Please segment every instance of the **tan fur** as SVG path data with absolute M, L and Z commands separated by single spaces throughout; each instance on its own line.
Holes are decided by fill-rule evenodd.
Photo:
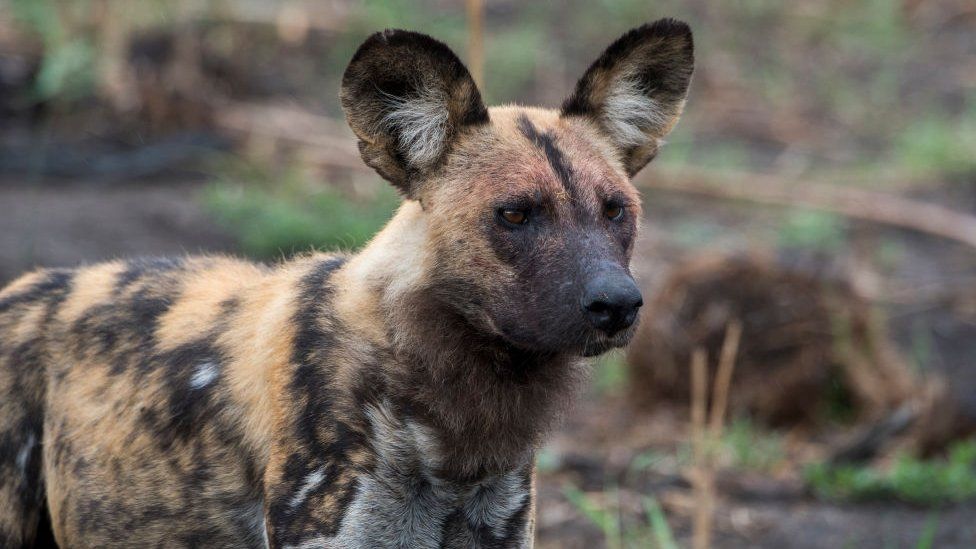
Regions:
M 261 280 L 263 273 L 261 269 L 253 265 L 223 258 L 213 258 L 214 263 L 212 267 L 190 274 L 183 282 L 182 290 L 178 299 L 160 319 L 156 335 L 160 347 L 164 349 L 174 348 L 209 327 L 220 313 L 220 306 L 222 302 L 238 294 L 245 288 Z
M 68 297 L 58 311 L 58 317 L 61 322 L 70 324 L 74 322 L 88 309 L 97 304 L 111 301 L 115 278 L 123 268 L 123 263 L 115 261 L 96 265 L 79 270 L 76 276 L 75 289 Z
M 44 270 L 40 270 L 25 274 L 17 278 L 4 287 L 0 289 L 0 298 L 5 298 L 17 294 L 34 285 L 44 276 Z

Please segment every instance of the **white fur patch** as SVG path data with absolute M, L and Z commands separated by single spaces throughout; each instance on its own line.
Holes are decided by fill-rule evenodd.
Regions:
M 366 414 L 372 428 L 372 443 L 376 453 L 375 470 L 359 477 L 352 499 L 344 513 L 339 531 L 334 536 L 312 535 L 286 549 L 361 549 L 379 547 L 408 547 L 412 549 L 456 549 L 480 546 L 479 532 L 487 532 L 500 539 L 505 538 L 510 521 L 530 497 L 521 474 L 513 472 L 484 480 L 476 484 L 456 482 L 438 478 L 433 471 L 440 462 L 437 440 L 425 425 L 396 418 L 388 402 L 366 408 Z M 308 475 L 290 503 L 293 508 L 305 500 L 309 491 L 324 480 L 322 469 Z M 530 547 L 532 540 L 517 533 L 504 546 Z
M 242 510 L 242 522 L 244 527 L 250 534 L 250 541 L 255 543 L 254 547 L 259 546 L 265 548 L 269 548 L 269 542 L 267 532 L 265 519 L 264 506 L 262 501 L 255 501 L 246 508 Z
M 324 467 L 320 467 L 307 475 L 298 491 L 293 496 L 289 503 L 290 507 L 294 509 L 301 505 L 305 500 L 309 493 L 323 482 L 325 478 L 325 471 Z
M 34 434 L 30 433 L 25 444 L 21 448 L 18 452 L 16 458 L 16 465 L 21 474 L 26 476 L 27 473 L 26 468 L 31 453 L 36 443 L 36 438 Z
M 428 166 L 439 158 L 444 149 L 447 133 L 448 114 L 446 98 L 442 92 L 425 86 L 419 95 L 406 98 L 383 94 L 386 103 L 381 123 L 384 129 L 396 135 L 400 147 L 407 159 L 416 166 L 423 167 Z
M 196 390 L 202 389 L 214 381 L 219 376 L 219 367 L 215 362 L 207 361 L 198 365 L 189 381 L 190 388 Z
M 464 506 L 464 512 L 469 524 L 478 524 L 491 529 L 492 534 L 497 537 L 503 536 L 508 521 L 522 506 L 530 495 L 523 487 L 522 480 L 517 472 L 511 472 L 479 485 L 468 498 Z
M 612 138 L 622 147 L 642 146 L 652 138 L 648 133 L 656 129 L 666 128 L 669 123 L 669 118 L 655 101 L 649 97 L 650 90 L 644 90 L 635 79 L 625 74 L 616 81 L 606 99 L 603 113 Z
M 290 544 L 285 546 L 285 549 L 319 549 L 331 547 L 329 540 L 323 536 L 320 536 L 306 540 L 305 540 L 298 544 Z

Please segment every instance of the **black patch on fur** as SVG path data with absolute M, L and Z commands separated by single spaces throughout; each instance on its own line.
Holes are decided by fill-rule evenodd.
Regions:
M 143 350 L 155 348 L 155 334 L 160 317 L 169 310 L 176 298 L 176 291 L 166 293 L 162 295 L 155 294 L 146 288 L 137 292 L 130 298 L 127 317 L 131 323 L 130 330 L 138 339 L 140 346 Z M 143 368 L 150 368 L 149 364 L 143 364 Z
M 293 373 L 288 388 L 290 399 L 298 408 L 294 413 L 293 433 L 282 435 L 294 439 L 294 450 L 286 460 L 276 493 L 269 502 L 270 536 L 279 544 L 292 544 L 312 535 L 335 535 L 341 523 L 342 513 L 355 493 L 355 481 L 343 487 L 344 491 L 339 495 L 338 516 L 329 516 L 326 521 L 318 518 L 314 503 L 336 489 L 335 482 L 349 465 L 349 453 L 368 444 L 364 433 L 343 420 L 333 399 L 335 389 L 329 357 L 336 344 L 336 333 L 342 326 L 322 324 L 329 316 L 334 289 L 329 282 L 331 275 L 345 263 L 345 257 L 327 259 L 314 266 L 300 283 L 297 309 L 294 321 L 298 327 L 292 350 Z M 310 474 L 320 470 L 324 473 L 322 482 L 306 491 L 304 501 L 293 507 L 291 499 L 302 486 Z
M 226 324 L 231 316 L 239 309 L 240 303 L 240 297 L 231 297 L 224 300 L 220 303 L 220 315 L 218 321 L 223 324 Z
M 667 18 L 632 29 L 610 45 L 590 67 L 579 81 L 574 92 L 563 104 L 561 112 L 565 115 L 588 115 L 597 114 L 598 106 L 593 104 L 592 99 L 595 73 L 606 71 L 612 71 L 636 49 L 645 42 L 652 40 L 666 41 L 681 40 L 685 42 L 683 56 L 677 59 L 654 57 L 639 70 L 636 76 L 639 85 L 645 90 L 653 90 L 655 97 L 665 101 L 680 100 L 685 94 L 691 75 L 693 60 L 693 45 L 690 28 L 685 22 Z
M 580 190 L 577 184 L 575 175 L 570 164 L 561 150 L 557 147 L 554 136 L 550 130 L 541 134 L 527 116 L 523 114 L 518 119 L 518 126 L 521 133 L 543 151 L 548 163 L 567 192 L 572 199 L 578 200 L 580 196 Z
M 303 411 L 299 416 L 302 423 L 298 425 L 301 441 L 314 450 L 320 450 L 315 431 L 319 422 L 331 415 L 331 400 L 323 386 L 331 384 L 327 364 L 324 360 L 335 346 L 334 335 L 331 330 L 325 328 L 322 323 L 329 313 L 326 307 L 330 305 L 333 289 L 328 283 L 331 274 L 344 264 L 345 258 L 338 257 L 321 261 L 301 282 L 298 308 L 295 319 L 297 329 L 291 358 L 295 368 L 289 388 L 296 398 L 296 402 L 305 402 Z
M 70 291 L 74 274 L 72 270 L 56 269 L 44 272 L 35 283 L 25 290 L 7 296 L 0 301 L 0 313 L 11 315 L 3 321 L 18 322 L 19 306 L 43 307 L 43 314 L 37 325 L 34 337 L 15 346 L 6 345 L 0 340 L 0 367 L 7 368 L 8 384 L 5 398 L 14 399 L 10 409 L 17 410 L 16 415 L 6 418 L 8 430 L 0 434 L 0 478 L 16 480 L 10 487 L 13 491 L 14 500 L 9 503 L 23 522 L 20 536 L 43 540 L 45 535 L 43 526 L 44 500 L 42 469 L 42 451 L 44 406 L 48 366 L 45 349 L 49 339 L 45 333 L 58 309 Z M 22 471 L 19 466 L 22 452 L 27 452 Z
M 496 536 L 494 530 L 494 525 L 487 525 L 471 520 L 464 512 L 462 508 L 458 508 L 445 518 L 440 546 L 445 547 L 452 543 L 456 543 L 458 539 L 467 539 L 469 534 L 474 540 L 474 546 L 484 549 L 510 549 L 521 547 L 528 534 L 527 525 L 529 518 L 529 512 L 532 506 L 531 487 L 531 478 L 533 467 L 529 465 L 520 472 L 522 476 L 521 490 L 526 496 L 522 504 L 506 519 L 503 532 Z M 480 485 L 476 490 L 490 489 Z
M 160 407 L 141 408 L 139 412 L 140 421 L 152 432 L 156 434 L 161 449 L 165 451 L 175 444 L 187 445 L 194 443 L 206 428 L 227 448 L 236 448 L 240 456 L 247 456 L 236 425 L 221 413 L 228 407 L 222 382 L 227 363 L 226 352 L 217 345 L 218 338 L 227 328 L 227 317 L 237 310 L 239 300 L 228 300 L 223 303 L 221 316 L 210 330 L 199 338 L 167 351 L 153 354 L 144 359 L 144 363 L 163 370 L 164 401 Z M 215 377 L 202 385 L 194 386 L 193 379 L 203 367 L 215 370 Z M 245 467 L 252 471 L 255 467 L 253 463 L 246 462 Z M 205 463 L 206 459 L 201 456 L 200 463 Z
M 50 298 L 58 298 L 63 300 L 73 278 L 73 271 L 65 269 L 53 269 L 45 272 L 43 278 L 27 289 L 13 294 L 0 299 L 0 314 L 16 306 Z
M 411 196 L 413 184 L 432 166 L 416 166 L 409 161 L 400 138 L 400 129 L 387 124 L 383 118 L 389 113 L 391 98 L 397 101 L 410 101 L 432 92 L 443 101 L 447 115 L 444 149 L 434 163 L 442 161 L 456 136 L 467 127 L 484 124 L 489 121 L 488 111 L 468 70 L 448 46 L 426 35 L 402 30 L 387 30 L 372 35 L 358 48 L 343 75 L 340 97 L 349 125 L 359 138 L 359 148 L 363 160 L 407 196 Z
M 117 296 L 132 284 L 148 274 L 157 274 L 175 270 L 183 267 L 183 260 L 176 258 L 159 258 L 150 257 L 146 258 L 136 258 L 126 262 L 126 269 L 119 274 L 116 280 L 116 284 L 114 290 Z
M 372 35 L 357 49 L 343 77 L 343 86 L 373 86 L 376 90 L 398 97 L 408 96 L 416 92 L 417 76 L 416 72 L 411 73 L 411 69 L 417 69 L 417 65 L 402 65 L 412 60 L 397 57 L 409 52 L 414 59 L 422 59 L 427 64 L 424 68 L 438 72 L 437 77 L 442 79 L 449 91 L 461 81 L 471 79 L 468 70 L 447 45 L 425 34 L 397 29 L 389 29 Z M 459 110 L 462 117 L 457 120 L 458 125 L 481 124 L 489 122 L 489 114 L 481 99 L 480 93 L 475 87 Z M 367 82 L 355 81 L 363 71 L 368 75 Z M 373 63 L 364 63 L 370 57 Z
M 43 508 L 37 528 L 33 547 L 36 549 L 45 549 L 58 547 L 54 535 L 50 513 L 48 505 L 44 503 Z M 1 542 L 0 547 L 4 546 Z
M 165 369 L 164 383 L 168 394 L 165 412 L 165 419 L 155 430 L 166 434 L 165 439 L 175 438 L 186 442 L 197 436 L 203 427 L 213 423 L 214 415 L 219 412 L 215 396 L 225 365 L 225 358 L 222 352 L 215 347 L 211 337 L 187 343 L 154 358 L 153 362 L 162 364 Z M 198 369 L 205 366 L 216 369 L 217 377 L 201 387 L 192 387 L 191 382 Z
M 506 532 L 503 539 L 510 540 L 517 539 L 526 529 L 526 525 L 530 518 L 529 514 L 532 506 L 532 497 L 527 497 L 521 506 L 510 518 L 506 525 Z M 531 494 L 532 490 L 532 477 L 534 469 L 534 460 L 532 460 L 529 466 L 524 469 L 522 473 L 522 488 L 527 494 Z
M 376 350 L 376 354 L 371 356 L 369 361 L 363 364 L 356 373 L 356 378 L 350 388 L 353 403 L 356 409 L 364 410 L 369 406 L 376 406 L 380 404 L 384 396 L 389 396 L 387 380 L 383 373 L 381 365 L 391 363 L 394 359 L 387 350 Z M 364 426 L 366 439 L 371 439 L 371 431 L 372 427 L 370 422 L 366 422 Z M 406 410 L 397 409 L 393 411 L 406 413 Z M 392 405 L 396 408 L 398 403 L 393 401 Z
M 93 305 L 83 312 L 70 328 L 78 347 L 73 350 L 81 356 L 89 349 L 93 342 L 97 344 L 95 351 L 109 360 L 111 366 L 110 373 L 117 375 L 135 366 L 140 374 L 146 374 L 158 366 L 158 361 L 154 360 L 155 336 L 159 320 L 170 308 L 179 296 L 181 277 L 169 275 L 172 271 L 185 268 L 184 261 L 176 259 L 141 259 L 130 262 L 125 270 L 118 274 L 114 286 L 115 300 Z M 132 294 L 125 296 L 121 295 L 130 289 Z
M 563 116 L 586 116 L 598 123 L 609 137 L 614 138 L 614 128 L 607 126 L 604 109 L 608 95 L 608 87 L 615 85 L 617 80 L 624 76 L 641 90 L 654 102 L 668 121 L 661 123 L 642 120 L 645 142 L 637 145 L 619 145 L 625 169 L 630 176 L 634 175 L 656 155 L 657 138 L 663 137 L 680 111 L 680 107 L 687 93 L 694 67 L 694 49 L 691 31 L 687 24 L 673 19 L 662 19 L 632 30 L 610 45 L 587 70 L 578 82 L 573 93 L 562 105 Z

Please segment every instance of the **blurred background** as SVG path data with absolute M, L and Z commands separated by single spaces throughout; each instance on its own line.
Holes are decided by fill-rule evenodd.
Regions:
M 539 452 L 538 542 L 541 547 L 972 547 L 976 542 L 976 168 L 976 3 L 972 0 L 831 0 L 820 2 L 665 0 L 478 1 L 0 0 L 0 285 L 33 266 L 69 266 L 121 256 L 224 252 L 272 262 L 313 247 L 355 249 L 382 225 L 399 202 L 395 192 L 362 164 L 337 102 L 339 79 L 356 46 L 370 33 L 390 26 L 422 31 L 445 41 L 473 66 L 487 102 L 558 106 L 589 63 L 616 37 L 639 23 L 670 15 L 690 22 L 696 36 L 697 68 L 686 113 L 656 161 L 636 178 L 647 214 L 633 264 L 647 301 L 641 331 L 629 349 L 600 359 L 585 397 L 550 444 Z

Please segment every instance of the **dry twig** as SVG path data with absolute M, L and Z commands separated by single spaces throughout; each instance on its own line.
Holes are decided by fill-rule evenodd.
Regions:
M 467 8 L 468 34 L 468 67 L 475 82 L 479 87 L 483 87 L 484 79 L 484 33 L 483 29 L 484 17 L 484 4 L 483 0 L 467 0 L 466 4 Z
M 708 386 L 707 353 L 700 348 L 693 351 L 691 369 L 692 398 L 691 405 L 693 454 L 694 464 L 692 475 L 696 505 L 693 527 L 693 549 L 708 549 L 711 544 L 711 536 L 715 497 L 716 450 L 722 433 L 733 371 L 742 331 L 741 323 L 735 319 L 727 326 L 711 397 L 711 409 L 708 411 Z M 709 422 L 706 427 L 706 413 Z
M 692 354 L 692 395 L 691 410 L 694 465 L 692 480 L 695 489 L 696 505 L 693 527 L 693 549 L 707 549 L 710 545 L 712 510 L 712 479 L 710 461 L 707 456 L 706 439 L 707 377 L 707 356 L 704 350 L 698 349 Z
M 728 325 L 723 343 L 718 369 L 714 383 L 713 396 L 710 419 L 709 434 L 712 440 L 716 441 L 721 438 L 734 366 L 742 331 L 742 324 L 738 320 L 734 320 Z
M 879 192 L 813 182 L 786 184 L 782 179 L 775 176 L 751 173 L 730 174 L 726 172 L 715 174 L 702 170 L 683 169 L 679 172 L 654 170 L 655 177 L 652 183 L 646 177 L 637 183 L 644 188 L 671 191 L 728 199 L 743 200 L 761 203 L 804 207 L 828 211 L 849 217 L 906 228 L 957 241 L 976 249 L 976 217 L 934 204 Z

